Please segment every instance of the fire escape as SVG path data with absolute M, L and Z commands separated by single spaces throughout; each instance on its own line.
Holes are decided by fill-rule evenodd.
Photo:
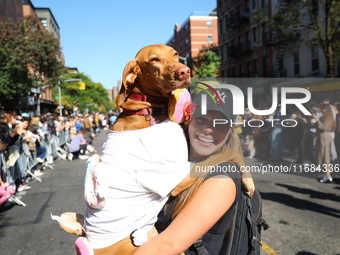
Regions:
M 282 31 L 278 29 L 272 29 L 271 33 L 269 41 L 270 41 L 269 44 L 277 47 L 277 50 L 275 58 L 273 65 L 273 77 L 283 77 L 286 75 L 284 70 L 283 69 L 283 59 L 287 48 L 288 42 L 287 40 L 283 40 L 281 39 L 282 33 Z M 283 14 L 287 6 L 291 1 L 292 0 L 281 0 L 280 4 L 277 11 L 276 15 L 280 15 Z

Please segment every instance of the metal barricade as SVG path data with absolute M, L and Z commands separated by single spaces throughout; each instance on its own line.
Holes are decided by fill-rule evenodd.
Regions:
M 38 164 L 37 158 L 36 151 L 29 151 L 28 144 L 23 140 L 19 140 L 16 144 L 10 147 L 4 151 L 0 151 L 0 174 L 3 180 L 10 183 L 13 183 L 19 178 L 30 176 L 39 182 L 42 182 L 42 179 L 32 173 L 32 169 Z M 68 146 L 69 134 L 69 130 L 64 130 L 58 134 L 60 136 L 52 135 L 50 137 L 46 137 L 41 141 L 40 145 L 46 147 L 46 155 L 42 164 L 49 167 L 53 169 L 51 165 L 56 157 L 66 160 L 67 151 L 66 147 Z M 20 205 L 26 206 L 17 198 L 13 196 L 13 200 Z M 14 154 L 16 154 L 12 162 L 7 160 Z
M 6 182 L 10 183 L 14 183 L 15 179 L 16 179 L 15 176 L 12 175 L 10 168 L 7 167 L 6 160 L 6 154 L 5 156 L 6 151 L 0 151 L 0 172 L 2 180 L 6 180 Z M 9 199 L 11 199 L 11 200 L 19 205 L 24 206 L 26 206 L 26 204 L 22 202 L 19 198 L 14 195 L 11 195 Z M 11 169 L 13 170 L 14 168 L 12 167 Z
M 42 182 L 41 178 L 33 174 L 31 170 L 38 164 L 38 161 L 36 159 L 36 152 L 30 152 L 27 143 L 23 142 L 21 145 L 22 149 L 22 153 L 25 155 L 26 159 L 24 169 L 27 175 L 29 175 L 33 178 L 40 182 Z

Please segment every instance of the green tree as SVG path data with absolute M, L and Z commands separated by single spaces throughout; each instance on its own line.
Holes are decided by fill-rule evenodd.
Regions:
M 39 27 L 39 19 L 32 17 L 26 17 L 16 23 L 0 21 L 0 94 L 8 99 L 27 95 L 33 88 L 41 86 L 39 83 L 46 81 L 51 84 L 56 84 L 56 80 L 63 68 L 62 64 L 60 60 L 61 53 L 58 39 L 46 31 L 42 31 Z
M 340 41 L 335 37 L 339 36 L 340 18 L 340 1 L 336 0 L 296 0 L 292 1 L 284 0 L 281 2 L 288 2 L 287 7 L 272 18 L 265 16 L 258 15 L 259 22 L 265 22 L 271 25 L 274 30 L 276 29 L 280 32 L 281 40 L 296 40 L 304 43 L 311 47 L 320 47 L 325 55 L 326 61 L 326 69 L 328 77 L 334 77 L 334 62 L 340 58 Z
M 83 73 L 67 73 L 60 78 L 61 96 L 62 105 L 66 108 L 64 109 L 72 110 L 74 106 L 77 106 L 80 112 L 84 113 L 86 108 L 90 112 L 98 111 L 103 112 L 108 112 L 114 108 L 114 104 L 110 100 L 108 97 L 108 93 L 101 83 L 96 83 L 92 81 L 89 77 Z M 81 79 L 86 85 L 86 90 L 79 90 L 78 82 L 62 82 L 70 79 Z M 59 106 L 59 94 L 58 89 L 56 86 L 53 90 L 53 96 L 55 99 L 55 104 Z
M 198 78 L 217 77 L 219 68 L 220 66 L 220 58 L 218 55 L 218 47 L 213 45 L 209 45 L 211 46 L 203 46 L 196 57 L 192 58 L 190 62 L 193 70 L 193 77 Z

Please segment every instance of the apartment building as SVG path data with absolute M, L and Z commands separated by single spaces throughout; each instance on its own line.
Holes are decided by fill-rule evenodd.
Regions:
M 12 22 L 16 22 L 22 18 L 23 14 L 22 4 L 22 0 L 11 0 L 13 1 L 0 0 L 0 20 L 8 21 Z
M 248 77 L 257 78 L 321 78 L 327 76 L 325 57 L 321 48 L 308 42 L 313 40 L 314 35 L 305 33 L 302 29 L 299 34 L 301 40 L 283 40 L 282 36 L 284 32 L 277 29 L 273 29 L 268 23 L 263 23 L 258 19 L 259 15 L 267 16 L 271 18 L 278 14 L 285 14 L 289 4 L 294 2 L 290 0 L 217 0 L 218 31 L 219 37 L 219 51 L 221 59 L 220 74 L 220 78 L 244 78 Z M 333 98 L 333 102 L 340 99 L 337 95 L 340 85 L 333 84 L 321 89 L 319 85 L 311 84 L 308 81 L 303 87 L 308 88 L 312 93 L 312 100 L 320 101 L 324 97 L 328 97 Z M 254 94 L 269 94 L 272 86 L 263 86 Z M 317 5 L 319 20 L 324 20 L 324 13 L 319 5 Z M 311 24 L 312 20 L 301 20 L 301 25 L 306 25 Z M 340 65 L 336 64 L 336 75 L 340 70 Z M 300 15 L 307 10 L 299 9 Z
M 235 0 L 217 0 L 218 25 L 219 41 L 219 49 L 221 60 L 220 73 L 220 77 L 272 77 L 274 71 L 273 66 L 274 52 L 273 48 L 270 44 L 269 31 L 265 24 L 260 24 L 252 15 L 255 11 L 259 10 L 266 15 L 271 15 L 271 2 L 266 0 L 247 0 L 243 1 Z
M 172 37 L 165 43 L 178 51 L 184 62 L 190 57 L 194 57 L 198 55 L 199 51 L 203 46 L 207 46 L 213 44 L 218 45 L 217 12 L 192 12 L 182 25 L 175 24 L 174 31 Z
M 39 18 L 42 24 L 46 30 L 60 40 L 60 29 L 58 24 L 50 8 L 34 8 L 34 11 L 35 13 Z

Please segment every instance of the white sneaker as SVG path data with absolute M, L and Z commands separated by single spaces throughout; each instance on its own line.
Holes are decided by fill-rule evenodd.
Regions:
M 94 147 L 92 145 L 88 145 L 87 148 L 87 149 L 89 152 L 93 152 L 94 151 Z
M 26 184 L 18 188 L 18 192 L 25 191 L 25 190 L 29 190 L 32 188 Z
M 89 158 L 89 156 L 85 155 L 79 155 L 79 159 L 84 160 Z
M 69 161 L 72 161 L 73 157 L 73 154 L 71 153 L 69 153 L 67 158 L 68 158 Z
M 44 160 L 38 157 L 36 158 L 37 162 L 42 163 L 44 162 Z
M 35 170 L 34 173 L 35 176 L 39 176 L 43 175 L 43 172 L 40 170 Z

